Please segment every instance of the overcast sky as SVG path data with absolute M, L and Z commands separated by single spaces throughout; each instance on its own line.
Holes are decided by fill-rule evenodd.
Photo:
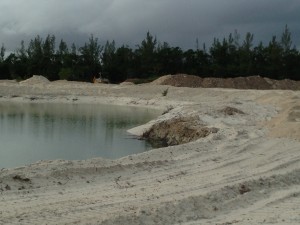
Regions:
M 178 46 L 184 49 L 195 48 L 197 37 L 200 45 L 204 42 L 209 46 L 214 37 L 222 38 L 237 29 L 242 39 L 247 31 L 254 34 L 255 41 L 263 41 L 266 45 L 271 39 L 272 35 L 276 35 L 280 38 L 286 23 L 291 30 L 294 44 L 300 47 L 300 0 L 294 0 L 0 0 L 0 43 L 4 43 L 8 51 L 13 51 L 20 46 L 21 39 L 27 45 L 29 40 L 37 35 L 44 37 L 48 34 L 55 34 L 58 43 L 61 37 L 70 44 L 74 42 L 80 47 L 92 33 L 104 44 L 106 40 L 115 40 L 118 46 L 127 43 L 131 48 L 143 40 L 148 30 L 162 42 L 166 41 L 172 46 Z

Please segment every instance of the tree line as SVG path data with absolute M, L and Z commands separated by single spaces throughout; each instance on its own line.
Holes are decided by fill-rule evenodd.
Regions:
M 23 40 L 18 49 L 6 56 L 6 50 L 3 43 L 0 52 L 0 79 L 25 79 L 30 77 L 34 74 L 42 75 L 51 80 L 65 79 L 79 81 L 91 81 L 100 75 L 113 83 L 118 83 L 128 79 L 138 78 L 143 79 L 150 79 L 161 75 L 181 73 L 197 75 L 203 77 L 231 77 L 255 75 L 277 79 L 287 79 L 300 80 L 300 53 L 292 43 L 291 33 L 287 25 L 280 38 L 273 36 L 267 45 L 260 43 L 254 46 L 254 35 L 248 32 L 242 40 L 237 30 L 222 39 L 215 38 L 211 46 L 207 49 L 205 44 L 200 49 L 197 39 L 195 49 L 183 50 L 179 47 L 172 47 L 166 42 L 161 43 L 148 31 L 145 38 L 134 50 L 125 44 L 117 48 L 115 41 L 107 41 L 104 45 L 100 44 L 98 39 L 91 35 L 86 43 L 78 48 L 74 43 L 70 46 L 62 39 L 56 47 L 56 39 L 55 35 L 49 35 L 44 39 L 37 35 L 26 47 Z

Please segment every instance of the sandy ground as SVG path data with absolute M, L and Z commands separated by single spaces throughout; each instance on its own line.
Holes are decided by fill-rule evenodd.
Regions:
M 158 108 L 168 112 L 148 124 L 129 130 L 135 134 L 141 134 L 156 122 L 182 115 L 197 115 L 206 126 L 217 127 L 219 131 L 197 141 L 182 145 L 156 149 L 137 155 L 133 155 L 116 160 L 107 160 L 98 158 L 81 161 L 67 161 L 63 160 L 41 161 L 20 168 L 0 169 L 0 224 L 151 224 L 213 224 L 218 225 L 241 224 L 300 224 L 300 92 L 294 91 L 271 90 L 267 91 L 222 89 L 180 88 L 146 84 L 142 85 L 117 85 L 89 84 L 61 81 L 55 82 L 17 83 L 3 80 L 0 84 L 0 101 L 66 102 L 71 104 L 88 103 L 112 103 L 122 105 L 135 105 L 143 107 Z M 229 106 L 241 110 L 244 114 L 227 115 L 221 110 Z M 169 87 L 167 96 L 162 96 L 162 92 Z

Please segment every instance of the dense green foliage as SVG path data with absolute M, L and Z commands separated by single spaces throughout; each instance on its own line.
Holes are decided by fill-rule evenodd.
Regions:
M 84 46 L 77 48 L 74 42 L 70 47 L 62 39 L 56 47 L 56 37 L 50 34 L 44 40 L 39 36 L 32 39 L 27 47 L 21 41 L 21 46 L 13 53 L 5 57 L 6 48 L 3 44 L 0 50 L 0 79 L 25 79 L 35 74 L 43 75 L 51 80 L 61 79 L 87 81 L 91 81 L 101 73 L 103 78 L 108 78 L 113 84 L 132 78 L 140 78 L 144 79 L 165 74 L 187 73 L 200 76 L 229 77 L 256 75 L 277 79 L 287 78 L 296 80 L 300 80 L 300 52 L 292 45 L 291 34 L 287 26 L 286 26 L 279 41 L 274 35 L 267 45 L 260 43 L 255 47 L 253 43 L 254 35 L 248 32 L 242 42 L 239 34 L 235 32 L 222 40 L 215 38 L 212 45 L 207 50 L 204 44 L 203 49 L 199 49 L 197 40 L 197 48 L 184 51 L 179 47 L 171 47 L 167 42 L 161 43 L 148 32 L 144 40 L 134 49 L 124 45 L 117 48 L 114 41 L 107 41 L 103 47 L 92 34 Z

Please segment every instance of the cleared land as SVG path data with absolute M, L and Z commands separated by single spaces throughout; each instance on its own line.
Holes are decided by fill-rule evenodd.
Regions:
M 22 83 L 7 81 L 0 82 L 0 101 L 57 102 L 64 102 L 68 104 L 101 103 L 112 103 L 122 105 L 135 105 L 141 107 L 159 108 L 167 112 L 145 125 L 129 130 L 133 134 L 141 135 L 155 125 L 168 121 L 182 121 L 191 130 L 205 127 L 213 130 L 190 143 L 157 149 L 145 153 L 126 157 L 113 161 L 99 158 L 82 161 L 41 161 L 21 168 L 5 169 L 0 170 L 0 224 L 165 224 L 288 224 L 300 224 L 300 218 L 300 92 L 289 90 L 245 90 L 210 88 L 211 89 L 166 86 L 153 84 L 131 85 L 118 85 L 92 84 L 62 81 L 54 82 L 36 78 Z M 173 127 L 168 125 L 170 138 L 176 138 Z M 168 88 L 166 97 L 161 94 Z M 190 117 L 196 124 L 190 124 Z

